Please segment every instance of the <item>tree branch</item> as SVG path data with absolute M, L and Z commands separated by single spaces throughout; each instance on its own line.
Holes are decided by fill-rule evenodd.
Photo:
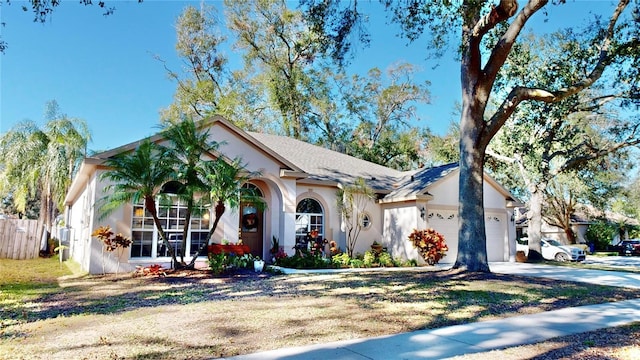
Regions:
M 529 18 L 547 4 L 549 0 L 530 0 L 520 12 L 509 26 L 507 30 L 493 48 L 483 71 L 485 79 L 485 85 L 486 89 L 491 89 L 498 73 L 504 64 L 514 44 Z M 500 6 L 493 9 L 489 16 L 496 12 L 498 8 L 506 7 L 506 10 L 501 10 L 500 13 L 506 13 L 500 17 L 495 18 L 503 21 L 512 16 L 517 9 L 517 2 L 514 6 L 507 3 L 503 4 L 506 1 L 501 1 Z M 493 28 L 497 23 L 492 25 Z
M 601 43 L 600 53 L 598 61 L 591 72 L 583 79 L 570 86 L 555 91 L 539 88 L 522 87 L 516 86 L 512 90 L 496 112 L 487 123 L 486 132 L 492 137 L 506 121 L 509 116 L 513 113 L 520 102 L 528 100 L 552 103 L 558 102 L 578 93 L 591 85 L 600 78 L 612 59 L 611 48 L 611 43 L 615 30 L 615 26 L 620 16 L 628 4 L 630 0 L 620 0 L 610 19 L 605 35 Z M 494 73 L 497 74 L 498 69 L 489 70 L 496 66 L 501 66 L 504 61 L 500 62 L 502 56 L 509 55 L 501 52 L 500 48 L 496 47 L 489 60 L 486 67 L 487 79 Z M 531 5 L 536 3 L 532 0 L 527 5 L 519 15 L 517 19 L 513 22 L 501 41 L 511 39 L 507 36 L 512 31 L 520 30 L 516 24 L 524 14 L 525 10 Z M 638 39 L 632 39 L 629 43 L 624 45 L 627 47 L 640 43 Z M 547 2 L 545 0 L 541 0 L 538 4 Z M 517 35 L 517 33 L 511 35 Z

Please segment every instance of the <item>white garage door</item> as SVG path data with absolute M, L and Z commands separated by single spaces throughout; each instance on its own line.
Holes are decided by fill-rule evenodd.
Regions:
M 444 236 L 445 241 L 449 249 L 446 255 L 439 263 L 449 263 L 453 264 L 456 260 L 458 247 L 458 218 L 457 211 L 445 210 L 432 210 L 427 215 L 428 228 L 429 226 Z
M 458 243 L 458 218 L 457 211 L 447 210 L 433 210 L 428 213 L 428 226 L 433 228 L 444 236 L 449 249 L 445 258 L 441 260 L 441 263 L 454 263 L 457 257 Z M 506 214 L 497 214 L 487 213 L 485 220 L 487 243 L 487 253 L 489 261 L 505 261 L 505 257 L 509 252 L 505 249 L 506 243 L 507 231 Z
M 508 242 L 507 227 L 507 219 L 506 214 L 486 213 L 485 221 L 487 244 L 487 253 L 489 261 L 503 261 L 508 260 L 508 250 L 507 246 Z

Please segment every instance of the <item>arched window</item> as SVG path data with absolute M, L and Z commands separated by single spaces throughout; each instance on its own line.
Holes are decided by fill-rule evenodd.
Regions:
M 264 196 L 260 188 L 254 184 L 250 183 L 246 183 L 241 186 L 246 189 L 251 189 L 256 195 L 260 197 L 264 197 Z
M 305 237 L 314 230 L 318 233 L 318 238 L 324 238 L 324 212 L 322 206 L 317 200 L 310 198 L 305 198 L 298 203 L 296 210 L 296 239 L 301 239 Z

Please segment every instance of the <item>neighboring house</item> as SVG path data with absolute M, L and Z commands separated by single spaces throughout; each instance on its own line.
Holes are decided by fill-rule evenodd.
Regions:
M 590 224 L 600 220 L 604 220 L 613 223 L 622 223 L 633 226 L 638 226 L 639 222 L 635 219 L 627 217 L 623 215 L 614 213 L 608 211 L 604 212 L 587 205 L 578 205 L 578 209 L 571 216 L 570 222 L 572 230 L 576 237 L 576 244 L 589 244 L 586 236 L 587 230 Z M 559 241 L 564 244 L 570 244 L 565 231 L 560 227 L 548 224 L 543 218 L 541 233 L 542 237 L 551 238 Z M 518 238 L 527 236 L 528 225 L 527 208 L 516 208 L 514 213 L 516 220 L 516 232 Z M 612 244 L 616 243 L 620 241 L 619 235 L 617 240 L 611 239 Z M 629 238 L 627 234 L 624 238 Z
M 244 131 L 220 117 L 214 117 L 203 124 L 210 127 L 211 140 L 225 143 L 218 150 L 229 158 L 241 157 L 249 171 L 259 171 L 261 175 L 246 185 L 258 188 L 269 208 L 260 211 L 248 204 L 235 211 L 228 209 L 221 219 L 212 240 L 219 244 L 223 239 L 236 243 L 240 237 L 250 247 L 253 254 L 268 259 L 272 236 L 276 237 L 285 251 L 291 255 L 297 239 L 315 228 L 322 238 L 335 241 L 345 251 L 346 237 L 336 205 L 336 190 L 362 176 L 375 191 L 378 199 L 368 204 L 365 210 L 364 228 L 360 235 L 354 253 L 364 253 L 375 240 L 382 243 L 394 257 L 422 260 L 407 239 L 413 229 L 433 228 L 444 235 L 450 250 L 442 262 L 453 263 L 456 258 L 458 242 L 458 164 L 452 164 L 426 169 L 402 172 L 290 138 Z M 100 221 L 96 203 L 106 195 L 103 190 L 107 184 L 99 178 L 105 171 L 104 160 L 116 154 L 135 149 L 136 142 L 85 159 L 68 192 L 66 200 L 71 255 L 89 273 L 101 273 L 103 264 L 102 244 L 90 234 L 96 227 L 108 225 L 116 232 L 132 237 L 133 245 L 118 258 L 116 253 L 105 256 L 106 272 L 115 272 L 117 260 L 122 271 L 132 270 L 139 265 L 161 264 L 170 267 L 170 260 L 152 223 L 140 204 L 128 204 Z M 488 261 L 513 261 L 516 253 L 513 208 L 519 205 L 507 190 L 485 174 L 484 197 Z M 159 211 L 169 239 L 179 240 L 184 213 L 182 204 L 175 202 L 171 208 Z M 212 221 L 209 213 L 193 219 L 186 254 L 192 254 L 203 241 Z M 162 143 L 163 139 L 157 134 L 151 140 Z

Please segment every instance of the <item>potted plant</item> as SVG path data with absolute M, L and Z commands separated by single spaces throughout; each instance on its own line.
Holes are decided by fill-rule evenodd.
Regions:
M 265 262 L 258 257 L 256 257 L 254 261 L 254 271 L 259 273 L 263 271 L 265 263 Z
M 379 243 L 376 241 L 374 241 L 371 246 L 372 250 L 373 250 L 378 254 L 380 254 L 383 250 L 383 246 Z

